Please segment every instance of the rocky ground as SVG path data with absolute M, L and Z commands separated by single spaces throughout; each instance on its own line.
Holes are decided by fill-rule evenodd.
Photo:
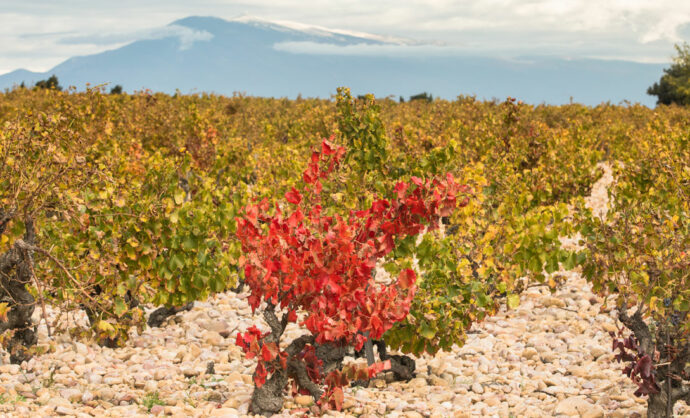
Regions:
M 645 416 L 645 400 L 632 395 L 635 387 L 621 372 L 622 365 L 612 362 L 610 331 L 616 331 L 615 312 L 590 292 L 587 283 L 576 273 L 561 273 L 567 280 L 554 295 L 545 287 L 532 287 L 522 294 L 520 308 L 502 312 L 473 328 L 466 344 L 447 353 L 417 359 L 417 378 L 405 383 L 374 380 L 370 388 L 346 388 L 345 411 L 330 416 L 451 417 L 486 416 L 512 417 L 547 416 L 623 417 Z M 133 335 L 125 348 L 111 349 L 77 341 L 64 334 L 50 340 L 44 325 L 39 328 L 39 343 L 51 351 L 20 366 L 8 364 L 6 354 L 0 367 L 0 416 L 147 416 L 151 415 L 194 416 L 242 416 L 246 414 L 252 390 L 251 376 L 255 361 L 245 361 L 239 348 L 234 345 L 234 336 L 255 322 L 245 300 L 246 294 L 229 293 L 216 296 L 171 319 L 161 328 L 148 329 L 141 335 Z M 307 395 L 286 401 L 283 417 L 303 412 L 314 402 Z M 606 184 L 612 180 L 608 173 L 594 191 L 589 203 L 598 208 L 605 207 Z M 690 406 L 676 405 L 676 416 L 690 416 Z M 299 332 L 295 327 L 288 330 L 288 339 Z

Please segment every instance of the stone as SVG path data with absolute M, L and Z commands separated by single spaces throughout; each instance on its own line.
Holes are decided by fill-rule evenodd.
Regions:
M 0 373 L 3 374 L 10 374 L 15 375 L 13 374 L 18 374 L 20 370 L 20 366 L 16 364 L 6 364 L 0 366 Z
M 560 308 L 565 307 L 565 302 L 561 299 L 554 297 L 547 297 L 542 302 L 545 307 L 558 307 Z
M 299 395 L 294 398 L 295 403 L 303 407 L 307 407 L 312 405 L 314 404 L 314 400 L 312 396 L 308 395 Z
M 109 401 L 113 399 L 115 395 L 115 394 L 114 390 L 108 387 L 103 387 L 98 390 L 97 393 L 98 398 L 102 400 Z
M 532 347 L 531 347 L 524 349 L 521 355 L 524 358 L 530 360 L 528 359 L 532 359 L 538 356 L 538 353 L 536 349 Z
M 157 416 L 163 413 L 164 413 L 164 407 L 161 405 L 155 405 L 153 406 L 152 406 L 150 411 L 152 415 Z
M 210 402 L 222 403 L 223 397 L 223 396 L 220 392 L 216 391 L 213 391 L 208 395 L 207 400 Z
M 484 399 L 484 401 L 487 405 L 492 407 L 495 406 L 499 405 L 500 402 L 498 398 L 494 396 L 491 396 Z
M 601 328 L 602 328 L 607 332 L 612 332 L 617 333 L 618 329 L 616 326 L 608 322 L 604 322 L 600 324 Z
M 219 346 L 223 342 L 223 338 L 218 332 L 214 331 L 205 331 L 203 334 L 204 341 L 208 344 L 212 346 Z
M 59 415 L 76 415 L 76 413 L 74 409 L 69 407 L 62 406 L 58 406 L 57 408 L 56 406 L 55 412 Z
M 227 408 L 232 408 L 237 409 L 241 404 L 240 400 L 238 398 L 234 397 L 230 397 L 222 406 L 222 407 Z
M 386 383 L 384 379 L 372 379 L 369 383 L 369 387 L 382 388 L 386 387 Z
M 103 378 L 103 383 L 110 386 L 121 384 L 123 383 L 123 378 L 120 376 L 107 376 Z
M 71 403 L 67 399 L 60 397 L 53 397 L 48 400 L 47 405 L 54 406 L 54 407 L 61 406 L 71 407 Z
M 77 389 L 64 389 L 60 391 L 60 396 L 65 399 L 69 400 L 71 402 L 76 402 L 80 401 L 82 397 L 82 393 Z
M 441 377 L 434 375 L 433 375 L 429 377 L 429 383 L 434 386 L 446 387 L 450 385 L 449 381 Z M 452 376 L 451 379 L 452 381 Z
M 555 385 L 557 386 L 549 386 L 543 389 L 544 392 L 554 395 L 562 394 L 567 395 L 575 395 L 579 393 L 580 392 L 576 389 L 571 387 L 563 386 Z
M 557 415 L 578 416 L 590 418 L 599 418 L 604 417 L 604 411 L 602 407 L 589 402 L 583 397 L 569 397 L 559 402 L 554 409 L 554 414 Z
M 558 357 L 555 353 L 546 351 L 548 352 L 541 353 L 540 357 L 541 361 L 545 363 L 553 363 Z
M 482 385 L 480 383 L 476 382 L 472 384 L 471 388 L 473 392 L 478 394 L 482 394 L 484 393 L 484 389 Z
M 420 377 L 416 377 L 416 378 L 411 379 L 408 383 L 409 386 L 414 388 L 425 387 L 428 385 L 427 380 L 424 378 Z
M 589 351 L 592 356 L 595 360 L 601 356 L 610 352 L 610 350 L 608 350 L 601 346 L 593 346 L 589 348 Z
M 144 385 L 144 390 L 148 393 L 156 392 L 158 389 L 158 382 L 155 380 L 147 380 Z
M 93 385 L 97 385 L 99 384 L 103 381 L 103 377 L 101 375 L 93 373 L 88 373 L 85 377 L 89 383 Z
M 95 396 L 92 392 L 87 390 L 81 396 L 81 402 L 85 404 L 94 400 Z
M 184 367 L 183 369 L 182 367 L 182 372 L 185 377 L 189 378 L 197 376 L 200 374 L 199 371 L 191 367 Z
M 204 330 L 211 331 L 215 332 L 219 334 L 226 333 L 229 335 L 232 331 L 232 329 L 226 320 L 216 319 L 214 320 L 209 320 L 201 322 L 200 325 Z
M 225 417 L 230 418 L 237 417 L 239 416 L 239 412 L 237 409 L 233 408 L 216 408 L 218 409 L 213 409 L 210 415 L 210 416 L 215 417 Z

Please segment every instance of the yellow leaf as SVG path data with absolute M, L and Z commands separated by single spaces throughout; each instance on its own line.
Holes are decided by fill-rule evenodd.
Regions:
M 10 310 L 10 309 L 7 303 L 3 302 L 4 303 L 0 303 L 0 320 L 4 321 L 8 321 L 7 314 Z
M 515 294 L 510 294 L 507 298 L 507 303 L 509 308 L 514 309 L 518 307 L 519 305 L 520 300 L 519 295 Z
M 174 200 L 177 205 L 182 205 L 180 204 L 184 203 L 185 195 L 184 191 L 180 190 L 176 191 L 176 192 L 174 196 Z
M 105 332 L 109 334 L 114 333 L 115 329 L 111 324 L 103 320 L 101 320 L 96 324 L 96 328 L 100 331 Z

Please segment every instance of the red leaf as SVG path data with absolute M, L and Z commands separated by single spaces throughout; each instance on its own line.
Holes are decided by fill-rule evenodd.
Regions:
M 273 358 L 273 356 L 270 350 L 268 349 L 267 344 L 264 344 L 261 350 L 261 357 L 263 361 L 268 362 L 272 360 Z
M 264 365 L 260 360 L 255 371 L 254 376 L 254 381 L 257 388 L 259 388 L 263 386 L 266 380 L 267 372 Z
M 298 209 L 290 215 L 287 220 L 287 223 L 290 228 L 295 228 L 301 223 L 304 218 L 304 216 L 302 212 Z
M 322 143 L 322 153 L 325 155 L 330 155 L 335 154 L 335 152 L 328 143 L 326 139 L 324 139 Z
M 386 200 L 381 199 L 383 200 L 378 200 L 372 203 L 372 211 L 375 213 L 382 213 L 388 206 L 389 208 L 389 202 Z
M 383 324 L 381 320 L 378 316 L 379 315 L 373 315 L 370 319 L 371 328 L 375 332 L 372 334 L 372 338 L 378 338 L 383 332 Z
M 287 317 L 289 322 L 296 322 L 297 320 L 297 315 L 295 310 L 289 310 L 288 313 L 288 317 Z
M 333 405 L 337 411 L 341 411 L 342 409 L 343 404 L 344 400 L 344 395 L 342 389 L 339 387 L 337 387 L 333 389 L 333 394 L 332 392 L 331 398 Z
M 291 203 L 296 205 L 300 203 L 302 198 L 298 190 L 293 187 L 292 188 L 289 192 L 288 191 L 285 195 L 286 200 Z
M 379 373 L 385 370 L 389 370 L 391 368 L 391 364 L 390 360 L 387 360 L 383 362 L 377 362 L 368 367 L 368 372 L 369 378 L 373 377 Z
M 411 269 L 406 269 L 401 271 L 398 277 L 398 282 L 401 288 L 405 289 L 409 289 L 413 287 L 415 283 L 416 279 L 416 273 Z

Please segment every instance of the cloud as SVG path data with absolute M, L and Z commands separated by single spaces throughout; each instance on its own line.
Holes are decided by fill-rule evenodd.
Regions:
M 450 49 L 425 48 L 424 53 L 440 51 L 473 51 L 485 54 L 517 55 L 522 54 L 558 54 L 576 57 L 602 56 L 644 61 L 667 62 L 674 52 L 673 44 L 690 38 L 690 0 L 376 0 L 207 0 L 186 1 L 178 0 L 71 0 L 59 2 L 52 0 L 4 0 L 0 15 L 0 71 L 24 67 L 37 71 L 44 71 L 72 56 L 90 54 L 118 47 L 135 40 L 174 36 L 180 40 L 180 48 L 189 48 L 196 42 L 208 41 L 211 34 L 186 28 L 171 28 L 166 25 L 175 20 L 192 15 L 214 16 L 229 19 L 245 13 L 273 20 L 286 20 L 321 26 L 447 45 Z M 334 52 L 332 47 L 308 45 L 284 45 L 277 47 L 295 50 Z M 373 53 L 371 49 L 357 47 L 337 53 Z M 396 54 L 405 49 L 396 49 L 382 53 Z
M 59 43 L 69 45 L 91 44 L 102 45 L 113 45 L 124 44 L 140 40 L 151 40 L 169 38 L 178 38 L 180 43 L 180 50 L 189 49 L 195 42 L 212 40 L 213 36 L 209 31 L 197 30 L 183 26 L 177 25 L 168 25 L 166 26 L 150 29 L 121 33 L 103 33 L 85 36 L 86 35 L 73 35 L 61 37 L 57 37 Z
M 373 44 L 363 43 L 344 45 L 339 45 L 328 43 L 305 41 L 300 41 L 296 42 L 282 42 L 274 44 L 273 48 L 280 51 L 288 52 L 298 54 L 323 55 L 368 56 L 389 56 L 393 57 L 398 56 L 432 56 L 455 55 L 463 54 L 468 52 L 467 50 L 459 47 L 454 47 L 438 45 L 412 45 L 390 44 Z

